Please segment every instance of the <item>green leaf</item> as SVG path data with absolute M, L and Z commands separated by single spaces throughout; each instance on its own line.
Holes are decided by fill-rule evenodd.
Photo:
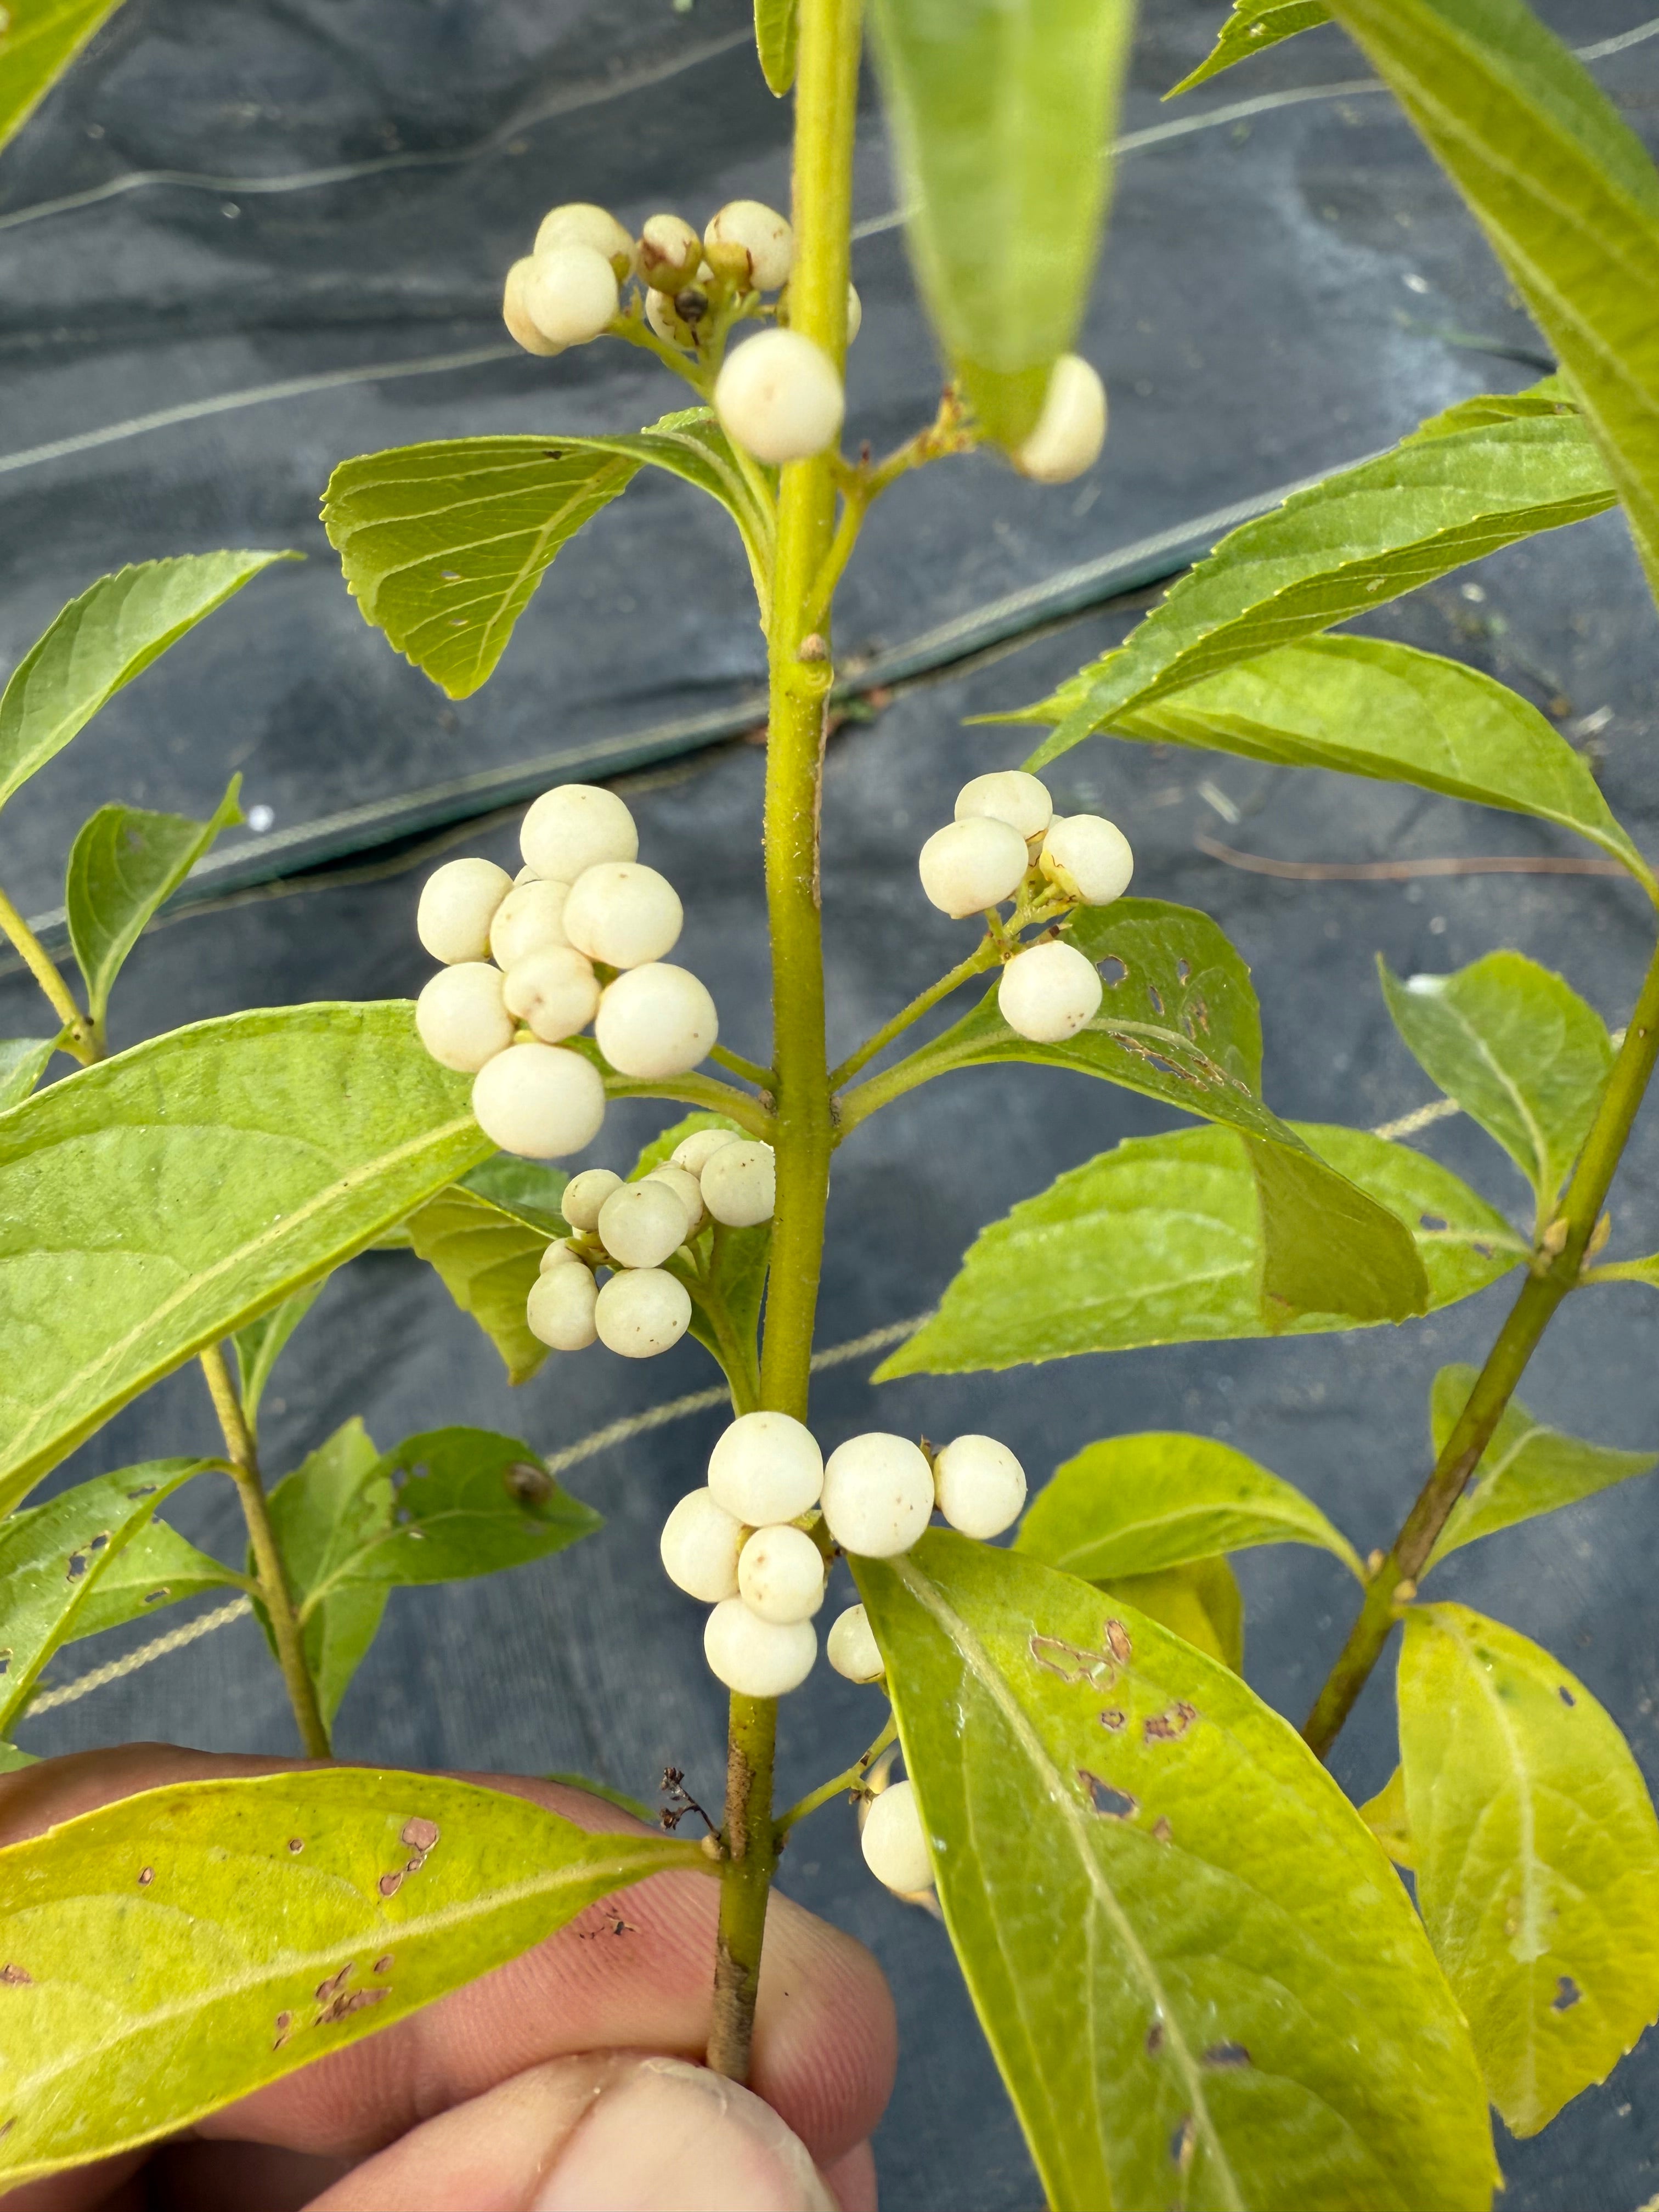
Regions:
M 582 1774 L 555 1770 L 544 1777 L 545 1780 L 576 1789 L 610 1802 L 653 1827 L 658 1825 L 659 1813 L 633 1796 Z
M 472 1316 L 502 1358 L 510 1384 L 522 1383 L 538 1370 L 549 1350 L 530 1332 L 526 1316 L 527 1298 L 550 1240 L 548 1231 L 459 1182 L 440 1194 L 409 1218 L 406 1231 L 417 1255 L 434 1267 L 458 1308 Z
M 453 699 L 469 696 L 488 679 L 542 576 L 562 547 L 648 463 L 682 477 L 720 501 L 738 521 L 763 605 L 769 578 L 773 520 L 753 495 L 711 412 L 700 408 L 671 415 L 641 434 L 606 438 L 489 437 L 433 442 L 349 459 L 335 468 L 324 498 L 323 521 L 364 617 Z
M 1607 469 L 1579 414 L 1553 410 L 1545 416 L 1525 415 L 1413 434 L 1390 451 L 1291 496 L 1279 508 L 1232 532 L 1173 586 L 1121 647 L 1085 668 L 1048 698 L 1009 719 L 1059 724 L 1026 764 L 1037 769 L 1097 729 L 1115 729 L 1121 718 L 1268 650 L 1297 642 L 1533 533 L 1599 514 L 1614 501 Z
M 234 1332 L 232 1340 L 237 1361 L 242 1410 L 251 1430 L 257 1435 L 258 1415 L 264 1392 L 276 1362 L 296 1327 L 317 1299 L 328 1279 L 325 1274 L 303 1286 L 246 1327 Z
M 1408 1871 L 1415 1869 L 1416 1856 L 1407 1814 L 1402 1771 L 1397 1765 L 1382 1791 L 1358 1808 L 1360 1814 L 1393 1863 Z
M 217 1589 L 246 1588 L 244 1576 L 192 1545 L 166 1522 L 153 1518 L 139 1528 L 101 1573 L 71 1623 L 66 1640 L 78 1640 L 149 1617 L 168 1606 Z
M 90 1017 L 101 1031 L 113 979 L 151 917 L 183 882 L 222 830 L 245 819 L 238 800 L 241 777 L 234 775 L 212 818 L 204 823 L 181 817 L 110 804 L 100 809 L 82 826 L 73 843 L 67 865 L 65 902 L 70 941 L 88 989 Z
M 1219 32 L 1215 46 L 1202 63 L 1171 88 L 1166 99 L 1185 93 L 1238 63 L 1297 33 L 1330 21 L 1329 13 L 1321 0 L 1233 0 L 1233 11 Z
M 462 1186 L 517 1216 L 532 1226 L 542 1229 L 547 1236 L 568 1237 L 570 1230 L 562 1211 L 562 1194 L 570 1176 L 565 1172 L 540 1163 L 498 1152 L 461 1178 Z
M 1176 1432 L 1146 1432 L 1097 1441 L 1063 1464 L 1028 1508 L 1016 1540 L 1017 1547 L 1054 1566 L 1096 1582 L 1110 1582 L 1261 1545 L 1292 1541 L 1328 1549 L 1363 1582 L 1364 1574 L 1352 1547 L 1310 1499 L 1234 1448 L 1213 1438 Z
M 1389 1011 L 1403 1040 L 1433 1082 L 1506 1151 L 1533 1187 L 1544 1228 L 1589 1129 L 1615 1056 L 1605 1023 L 1559 976 L 1516 951 L 1494 951 L 1453 975 L 1396 978 L 1379 956 L 1379 974 Z
M 6 2036 L 10 2126 L 0 2143 L 0 2175 L 9 2185 L 168 2136 L 268 2082 L 386 2027 L 533 1946 L 595 1901 L 659 1871 L 710 1868 L 696 1844 L 659 1835 L 590 1833 L 521 1798 L 439 1776 L 329 1768 L 193 1783 L 145 1792 L 76 1818 L 0 1853 L 0 1955 L 9 1962 Z
M 266 551 L 226 551 L 131 565 L 100 580 L 64 608 L 15 669 L 0 698 L 0 805 L 76 735 L 111 698 L 196 624 L 274 562 L 301 557 L 294 553 Z
M 935 1531 L 903 1559 L 856 1563 L 932 1844 L 942 1910 L 983 2027 L 1021 2118 L 1048 2202 L 1059 2212 L 1182 2203 L 1273 2212 L 1485 2212 L 1498 2174 L 1469 2039 L 1403 1890 L 1359 1817 L 1292 1729 L 1234 1674 L 1132 1609 L 1024 1556 Z
M 36 1756 L 21 1751 L 13 1744 L 0 1741 L 0 1773 L 16 1771 L 40 1762 Z
M 1255 1337 L 1279 1332 L 1264 1316 L 1260 1288 L 1263 1263 L 1260 1186 L 1237 1133 L 1215 1127 L 1124 1141 L 981 1231 L 936 1313 L 875 1371 L 878 1381 L 915 1372 L 970 1372 L 1091 1352 L 1122 1350 L 1152 1344 Z M 1346 1177 L 1407 1224 L 1427 1277 L 1431 1311 L 1473 1293 L 1504 1274 L 1528 1249 L 1497 1212 L 1447 1170 L 1407 1147 L 1334 1126 L 1296 1124 L 1298 1133 Z M 1307 1312 L 1282 1325 L 1290 1334 L 1361 1326 L 1351 1315 Z
M 1514 2135 L 1535 2135 L 1579 2091 L 1602 2079 L 1659 2014 L 1659 1826 L 1641 1774 L 1619 1729 L 1594 1698 L 1553 1656 L 1511 1629 L 1457 1604 L 1409 1607 L 1397 1682 L 1404 1790 L 1417 1860 L 1416 1893 L 1431 1941 L 1468 2020 L 1492 2101 Z
M 0 24 L 0 148 L 21 129 L 38 104 L 114 11 L 122 0 L 9 0 Z
M 22 1038 L 0 1041 L 0 1111 L 22 1101 L 34 1091 L 56 1048 L 56 1039 Z
M 1354 37 L 1470 207 L 1494 251 L 1551 345 L 1605 455 L 1651 584 L 1659 591 L 1659 327 L 1650 307 L 1659 286 L 1659 176 L 1641 142 L 1586 70 L 1521 0 L 1329 0 L 1330 12 Z
M 1116 720 L 1115 734 L 1231 753 L 1267 763 L 1318 768 L 1406 784 L 1550 821 L 1590 840 L 1652 888 L 1651 872 L 1607 806 L 1585 762 L 1538 710 L 1513 690 L 1478 670 L 1393 641 L 1344 635 L 1311 639 L 1263 654 Z
M 1243 1671 L 1244 1627 L 1243 1598 L 1229 1561 L 1224 1557 L 1213 1556 L 1146 1573 L 1122 1576 L 1095 1583 L 1108 1595 L 1122 1601 L 1237 1674 Z
M 769 88 L 780 99 L 791 90 L 795 78 L 799 33 L 799 0 L 755 0 L 755 21 L 757 53 Z
M 347 1687 L 379 1629 L 388 1593 L 386 1586 L 348 1587 L 339 1577 L 343 1565 L 390 1525 L 393 1504 L 392 1489 L 380 1455 L 359 1419 L 353 1417 L 269 1492 L 269 1511 L 290 1595 L 301 1614 L 304 1655 L 326 1723 L 331 1725 Z M 274 1638 L 266 1609 L 256 1601 L 255 1612 L 274 1653 Z
M 439 1068 L 418 1042 L 407 1001 L 264 1010 L 211 1020 L 167 1034 L 65 1078 L 0 1118 L 0 1176 L 7 1197 L 0 1224 L 0 1512 L 126 1401 L 207 1345 L 222 1340 L 371 1241 L 490 1152 L 468 1109 L 468 1079 Z
M 0 1729 L 5 1729 L 25 1711 L 40 1671 L 56 1649 L 76 1632 L 74 1622 L 102 1576 L 167 1496 L 205 1469 L 202 1460 L 173 1459 L 131 1467 L 75 1486 L 33 1510 L 10 1516 L 0 1524 Z
M 1110 144 L 1133 21 L 1132 0 L 875 0 L 871 24 L 908 216 L 907 232 L 921 289 L 945 351 L 988 435 L 1004 447 L 1018 448 L 1036 422 L 1054 361 L 1072 347 L 1082 321 L 1103 231 L 1110 184 Z
M 1426 1563 L 1430 1568 L 1454 1550 L 1506 1527 L 1561 1508 L 1616 1484 L 1648 1473 L 1659 1462 L 1659 1454 L 1629 1452 L 1589 1443 L 1542 1425 L 1519 1399 L 1510 1399 L 1463 1495 L 1459 1498 Z M 1474 1389 L 1478 1371 L 1468 1365 L 1443 1368 L 1435 1376 L 1431 1401 L 1432 1444 L 1437 1459 Z

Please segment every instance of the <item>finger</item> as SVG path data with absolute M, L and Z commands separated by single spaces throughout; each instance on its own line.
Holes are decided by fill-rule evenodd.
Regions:
M 823 2178 L 842 2212 L 878 2212 L 877 2171 L 872 2146 L 866 2140 L 823 2168 Z

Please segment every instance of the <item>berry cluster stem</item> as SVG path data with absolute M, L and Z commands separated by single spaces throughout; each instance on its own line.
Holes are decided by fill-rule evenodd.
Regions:
M 825 1036 L 819 865 L 821 776 L 832 666 L 826 637 L 827 612 L 809 623 L 812 588 L 833 541 L 836 492 L 834 459 L 827 454 L 783 469 L 769 634 L 769 699 L 764 823 L 765 869 L 773 965 L 775 1124 L 777 1189 L 762 1362 L 762 1406 L 805 1420 L 832 1140 L 832 1117 Z M 845 356 L 854 151 L 860 38 L 860 0 L 802 0 L 795 112 L 790 325 L 817 343 L 841 368 Z M 767 1903 L 776 1856 L 770 1798 L 776 1703 L 733 1695 L 731 1710 L 722 1889 L 708 2065 L 736 2080 L 746 2080 Z

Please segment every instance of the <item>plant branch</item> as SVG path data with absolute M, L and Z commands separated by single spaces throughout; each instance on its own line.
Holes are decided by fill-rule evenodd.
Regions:
M 897 1012 L 830 1075 L 831 1089 L 836 1091 L 929 1010 L 966 981 L 997 964 L 1001 954 L 988 933 L 975 951 Z
M 780 1816 L 775 1825 L 776 1841 L 780 1850 L 794 1825 L 838 1796 L 860 1789 L 877 1758 L 896 1739 L 896 1716 L 890 1711 L 889 1719 L 878 1737 L 853 1765 L 811 1792 Z
M 1397 1605 L 1409 1601 L 1448 1518 L 1489 1443 L 1533 1352 L 1564 1297 L 1581 1282 L 1583 1259 L 1659 1054 L 1659 952 L 1656 949 L 1563 1203 L 1534 1255 L 1531 1271 L 1419 1497 L 1369 1585 L 1361 1612 L 1304 1726 L 1304 1739 L 1322 1759 L 1339 1733 L 1387 1643 Z
M 760 1101 L 712 1078 L 690 1074 L 666 1080 L 650 1079 L 629 1079 L 607 1073 L 605 1087 L 609 1097 L 665 1098 L 721 1115 L 738 1122 L 755 1138 L 773 1140 L 773 1121 Z
M 59 969 L 28 923 L 3 891 L 0 890 L 0 929 L 17 951 L 63 1025 L 62 1048 L 86 1066 L 102 1056 L 102 1047 L 88 1018 L 82 1013 Z
M 330 1739 L 304 1656 L 301 1628 L 285 1577 L 270 1516 L 253 1437 L 220 1346 L 203 1351 L 200 1361 L 224 1439 L 230 1474 L 240 1500 L 258 1576 L 257 1594 L 270 1620 L 278 1660 L 306 1756 L 322 1759 L 332 1756 Z
M 717 1044 L 710 1051 L 708 1058 L 731 1073 L 751 1083 L 763 1091 L 769 1092 L 775 1080 L 774 1071 Z

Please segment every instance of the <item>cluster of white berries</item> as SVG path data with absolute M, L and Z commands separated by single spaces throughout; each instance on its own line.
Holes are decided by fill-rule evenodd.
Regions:
M 687 970 L 665 961 L 683 927 L 682 902 L 665 878 L 637 862 L 638 830 L 624 802 L 602 787 L 572 783 L 544 793 L 526 813 L 520 842 L 526 865 L 516 878 L 483 857 L 450 860 L 426 880 L 416 921 L 422 945 L 444 965 L 422 989 L 415 1006 L 417 1032 L 441 1065 L 474 1075 L 471 1106 L 483 1132 L 502 1150 L 543 1160 L 578 1152 L 593 1140 L 603 1124 L 606 1099 L 600 1069 L 567 1043 L 592 1021 L 599 1050 L 612 1068 L 627 1077 L 653 1081 L 689 1071 L 705 1058 L 717 1039 L 717 1010 L 705 986 Z
M 740 1416 L 724 1431 L 709 1460 L 707 1486 L 684 1497 L 670 1514 L 660 1540 L 664 1565 L 676 1586 L 713 1607 L 705 1632 L 705 1653 L 713 1672 L 729 1689 L 754 1697 L 780 1697 L 803 1682 L 817 1658 L 815 1617 L 823 1602 L 827 1557 L 832 1547 L 866 1558 L 893 1558 L 912 1548 L 937 1507 L 960 1532 L 984 1540 L 1009 1528 L 1023 1507 L 1027 1486 L 1021 1463 L 1007 1448 L 986 1436 L 961 1437 L 932 1456 L 907 1438 L 880 1431 L 858 1436 L 840 1445 L 826 1461 L 805 1425 L 782 1413 L 759 1412 Z M 830 1630 L 826 1650 L 832 1667 L 853 1681 L 877 1681 L 884 1669 L 863 1606 L 843 1611 Z
M 1113 822 L 1096 815 L 1055 816 L 1048 790 L 1037 777 L 1022 770 L 1006 770 L 975 777 L 957 793 L 953 822 L 933 835 L 921 848 L 919 866 L 923 890 L 933 904 L 956 920 L 992 909 L 1021 895 L 1032 868 L 1039 872 L 1034 892 L 1052 916 L 1055 905 L 1109 905 L 1127 890 L 1134 860 L 1127 838 Z M 1034 1042 L 1059 1042 L 1074 1035 L 1095 1018 L 1103 994 L 1099 971 L 1079 949 L 1058 938 L 1048 938 L 1014 951 L 1003 968 L 997 1000 L 1002 1017 L 1017 1033 Z
M 771 1218 L 775 1198 L 773 1148 L 721 1129 L 700 1131 L 682 1142 L 668 1161 L 633 1182 L 602 1168 L 583 1171 L 567 1184 L 560 1204 L 574 1236 L 549 1243 L 526 1304 L 526 1323 L 538 1340 L 560 1352 L 575 1352 L 598 1341 L 626 1358 L 648 1358 L 667 1351 L 683 1336 L 691 1320 L 692 1303 L 685 1285 L 663 1264 L 699 1234 L 708 1220 L 734 1227 L 751 1227 Z M 596 1283 L 595 1267 L 613 1270 L 602 1287 Z

